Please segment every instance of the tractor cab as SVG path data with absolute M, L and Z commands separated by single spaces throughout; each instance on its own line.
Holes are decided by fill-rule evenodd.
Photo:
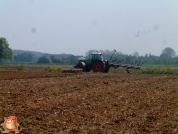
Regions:
M 89 60 L 95 61 L 98 60 L 103 61 L 104 60 L 103 53 L 91 53 L 89 56 Z

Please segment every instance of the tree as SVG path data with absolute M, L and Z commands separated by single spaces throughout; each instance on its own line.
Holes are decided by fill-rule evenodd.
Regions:
M 9 48 L 9 45 L 6 39 L 2 37 L 0 39 L 0 61 L 8 59 L 12 59 L 12 50 L 13 49 Z
M 33 62 L 34 61 L 34 57 L 32 53 L 28 52 L 24 52 L 24 53 L 19 54 L 15 56 L 14 57 L 14 61 L 19 62 Z
M 94 52 L 98 52 L 98 50 L 90 50 L 86 52 L 85 55 L 85 56 L 89 56 L 90 54 Z
M 44 64 L 42 63 L 46 64 L 50 63 L 49 59 L 47 57 L 43 56 L 39 58 L 37 62 L 37 63 Z
M 139 53 L 138 52 L 134 52 L 133 55 L 133 56 L 138 58 L 139 57 Z
M 75 64 L 78 60 L 78 58 L 73 55 L 71 55 L 71 56 L 67 58 L 69 60 L 70 64 Z
M 53 56 L 50 57 L 52 62 L 55 63 L 61 63 L 61 60 Z
M 164 49 L 163 49 L 161 54 L 160 57 L 165 58 L 175 57 L 176 55 L 176 53 L 172 48 L 168 47 Z

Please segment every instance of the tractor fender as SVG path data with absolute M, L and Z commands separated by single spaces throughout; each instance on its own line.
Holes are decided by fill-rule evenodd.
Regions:
M 79 61 L 75 66 L 74 68 L 81 69 L 83 69 L 84 70 L 86 66 L 85 62 Z

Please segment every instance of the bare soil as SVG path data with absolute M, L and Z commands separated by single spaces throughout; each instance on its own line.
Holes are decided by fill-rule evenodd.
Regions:
M 0 123 L 4 122 L 4 118 L 13 115 L 17 117 L 21 129 L 20 133 L 25 134 L 95 134 L 162 134 L 178 134 L 178 75 L 154 75 L 132 74 L 108 73 L 66 73 L 54 72 L 32 71 L 23 72 L 17 71 L 0 71 Z M 1 128 L 3 130 L 2 125 Z

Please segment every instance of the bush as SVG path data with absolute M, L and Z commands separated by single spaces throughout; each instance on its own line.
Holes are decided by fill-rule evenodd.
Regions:
M 26 67 L 23 65 L 18 65 L 16 66 L 17 70 L 22 71 L 27 71 L 28 70 L 27 67 Z
M 159 66 L 155 66 L 151 65 L 149 66 L 145 69 L 142 69 L 142 74 L 174 74 L 173 68 L 172 70 L 170 66 L 171 65 L 166 65 L 165 67 Z
M 42 64 L 49 64 L 50 62 L 50 61 L 47 57 L 43 56 L 44 57 L 40 57 L 37 62 L 37 63 Z
M 46 66 L 48 67 L 44 67 L 44 70 L 48 72 L 53 72 L 51 71 L 60 72 L 61 71 L 61 67 L 59 66 Z

